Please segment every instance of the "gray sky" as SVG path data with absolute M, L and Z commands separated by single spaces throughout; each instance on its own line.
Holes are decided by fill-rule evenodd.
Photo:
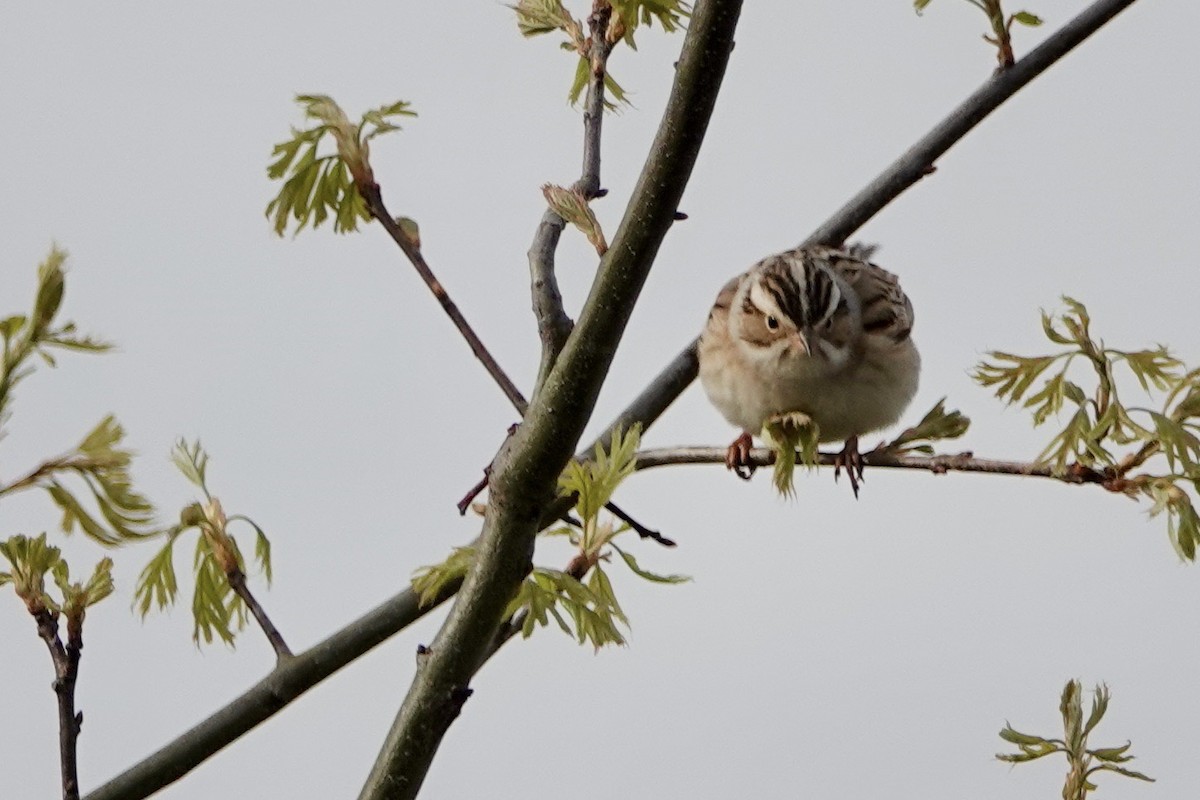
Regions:
M 211 483 L 227 507 L 264 525 L 275 546 L 276 585 L 262 599 L 295 650 L 308 646 L 402 588 L 415 567 L 436 561 L 479 529 L 453 507 L 494 452 L 514 414 L 382 230 L 276 239 L 261 212 L 275 190 L 264 175 L 271 148 L 300 118 L 293 94 L 330 93 L 352 113 L 400 98 L 421 114 L 372 149 L 390 209 L 420 221 L 427 259 L 511 376 L 528 388 L 538 360 L 524 255 L 544 205 L 538 187 L 578 176 L 581 116 L 564 102 L 573 62 L 549 40 L 524 41 L 501 3 L 157 3 L 8 4 L 0 13 L 0 148 L 5 153 L 0 314 L 26 308 L 38 263 L 55 240 L 71 251 L 66 316 L 121 345 L 118 355 L 66 358 L 20 385 L 0 467 L 6 479 L 74 443 L 106 413 L 116 412 L 140 454 L 136 478 L 169 520 L 193 495 L 166 459 L 175 438 L 199 436 L 212 454 Z M 614 568 L 620 598 L 633 623 L 629 647 L 593 654 L 552 630 L 512 644 L 481 673 L 425 784 L 428 798 L 540 796 L 569 786 L 574 797 L 1050 797 L 1060 792 L 1063 763 L 1047 761 L 1013 770 L 993 760 L 1004 720 L 1037 733 L 1057 731 L 1057 696 L 1067 678 L 1109 682 L 1115 698 L 1097 741 L 1133 744 L 1156 788 L 1118 778 L 1101 782 L 1105 799 L 1197 796 L 1199 571 L 1179 563 L 1148 508 L 1094 489 L 996 477 L 870 472 L 859 503 L 826 472 L 800 477 L 795 501 L 776 499 L 764 474 L 747 486 L 714 466 L 639 474 L 621 490 L 621 505 L 681 543 L 675 551 L 632 543 L 645 567 L 695 576 L 685 587 L 649 586 Z M 925 372 L 909 421 L 943 396 L 975 420 L 961 448 L 992 457 L 1031 458 L 1049 436 L 972 384 L 967 373 L 985 350 L 1042 351 L 1037 312 L 1066 292 L 1086 302 L 1105 341 L 1132 348 L 1164 341 L 1196 365 L 1194 227 L 1200 214 L 1200 125 L 1192 55 L 1200 5 L 1182 0 L 1137 3 L 954 148 L 936 172 L 862 230 L 912 297 Z M 592 429 L 603 426 L 699 329 L 719 286 L 760 257 L 796 243 L 989 75 L 983 16 L 964 3 L 939 0 L 919 19 L 905 0 L 747 4 L 721 101 L 682 208 L 691 216 L 668 236 L 602 394 Z M 273 657 L 256 629 L 245 632 L 236 651 L 192 646 L 188 605 L 140 623 L 126 608 L 149 547 L 115 552 L 118 594 L 89 615 L 79 691 L 81 782 L 90 789 L 197 722 L 266 674 Z M 355 797 L 411 678 L 416 644 L 432 639 L 441 612 L 382 646 L 160 795 L 167 798 Z M 53 796 L 59 783 L 50 660 L 18 601 L 0 595 L 0 754 L 8 800 Z M 610 64 L 636 106 L 605 121 L 602 220 L 611 235 L 653 135 L 681 40 L 652 30 Z M 735 434 L 693 386 L 647 435 L 647 445 L 726 444 Z M 0 536 L 52 529 L 58 516 L 44 497 L 28 493 L 0 505 Z M 582 300 L 595 267 L 582 236 L 565 234 L 558 270 L 572 312 Z M 1023 53 L 1087 3 L 1029 0 L 1048 27 L 1016 34 Z M 77 572 L 103 554 L 77 537 L 64 545 Z M 548 547 L 538 561 L 557 567 L 565 554 Z

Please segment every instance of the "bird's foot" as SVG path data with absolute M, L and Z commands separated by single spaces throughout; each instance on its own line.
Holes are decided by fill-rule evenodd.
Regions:
M 754 445 L 750 434 L 743 432 L 727 449 L 725 461 L 727 468 L 744 480 L 749 480 L 755 471 L 756 467 L 750 459 L 750 451 Z
M 847 439 L 841 452 L 834 457 L 835 483 L 844 467 L 846 470 L 850 484 L 856 499 L 858 498 L 860 483 L 864 481 L 864 463 L 863 458 L 858 448 L 858 436 L 852 436 Z

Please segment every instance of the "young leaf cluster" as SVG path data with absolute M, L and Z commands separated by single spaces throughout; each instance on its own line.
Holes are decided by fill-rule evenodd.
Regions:
M 1001 0 L 967 0 L 965 1 L 981 10 L 987 17 L 992 30 L 991 35 L 983 35 L 984 40 L 997 48 L 997 58 L 1001 68 L 1011 67 L 1015 60 L 1011 42 L 1011 33 L 1014 23 L 1031 27 L 1040 26 L 1044 21 L 1038 16 L 1025 10 L 1006 16 L 1001 6 Z M 919 15 L 933 0 L 913 0 L 914 7 Z
M 794 474 L 797 463 L 797 450 L 800 454 L 800 462 L 811 469 L 817 465 L 820 432 L 817 423 L 806 414 L 796 412 L 775 417 L 766 421 L 761 436 L 775 454 L 773 484 L 782 497 L 794 497 Z
M 33 538 L 17 535 L 0 542 L 0 554 L 9 564 L 9 571 L 0 571 L 0 587 L 11 583 L 17 595 L 24 603 L 28 611 L 35 616 L 48 612 L 54 615 L 62 614 L 66 617 L 72 641 L 78 641 L 87 608 L 103 600 L 113 592 L 112 560 L 106 557 L 96 564 L 91 576 L 86 583 L 71 582 L 68 565 L 58 548 L 48 544 L 46 533 Z M 49 572 L 59 591 L 58 599 L 46 591 L 45 577 Z
M 576 70 L 567 96 L 572 106 L 578 102 L 593 72 L 594 39 L 585 33 L 584 25 L 569 12 L 560 0 L 522 0 L 511 7 L 516 14 L 518 29 L 522 36 L 531 37 L 559 32 L 565 37 L 559 47 L 577 55 Z M 691 4 L 678 0 L 612 0 L 593 4 L 593 19 L 607 20 L 606 29 L 602 31 L 604 47 L 610 48 L 621 41 L 636 51 L 635 33 L 639 27 L 652 27 L 656 21 L 667 34 L 682 29 L 691 12 Z M 604 66 L 604 90 L 615 102 L 605 99 L 604 106 L 611 111 L 627 101 L 626 93 Z
M 33 371 L 28 361 L 35 355 L 51 368 L 57 365 L 53 350 L 89 352 L 104 352 L 113 348 L 112 344 L 78 333 L 73 321 L 54 325 L 65 294 L 65 272 L 66 252 L 54 245 L 45 260 L 38 266 L 38 279 L 33 306 L 29 314 L 14 314 L 0 320 L 0 339 L 3 345 L 3 357 L 0 363 L 0 436 L 10 415 L 12 389 Z
M 642 568 L 634 555 L 616 544 L 615 539 L 632 528 L 623 523 L 619 525 L 600 515 L 622 481 L 634 473 L 641 431 L 636 426 L 626 431 L 615 429 L 608 449 L 597 444 L 592 460 L 570 462 L 559 480 L 560 494 L 574 498 L 579 524 L 565 525 L 546 531 L 547 536 L 565 537 L 578 551 L 565 571 L 536 567 L 522 584 L 505 613 L 526 637 L 553 620 L 563 631 L 598 648 L 608 644 L 624 644 L 621 626 L 628 627 L 628 620 L 619 603 L 605 565 L 615 551 L 630 570 L 643 579 L 660 583 L 680 583 L 689 580 L 686 576 L 657 574 Z M 432 602 L 450 582 L 463 578 L 475 559 L 474 547 L 457 548 L 444 563 L 419 569 L 413 580 L 413 589 L 420 593 L 423 605 Z
M 268 166 L 268 177 L 284 181 L 278 195 L 267 205 L 266 214 L 272 221 L 274 231 L 282 236 L 291 222 L 295 223 L 294 233 L 298 234 L 311 222 L 315 229 L 332 216 L 334 231 L 340 233 L 356 231 L 359 221 L 372 218 L 361 192 L 375 183 L 369 159 L 369 142 L 379 135 L 400 129 L 393 118 L 417 116 L 406 101 L 400 101 L 365 112 L 358 124 L 352 123 L 343 110 L 330 97 L 323 95 L 300 95 L 295 99 L 304 109 L 305 116 L 317 124 L 302 130 L 292 129 L 292 137 L 274 146 L 272 154 L 276 159 Z M 328 134 L 336 144 L 336 152 L 318 156 L 320 145 Z
M 959 438 L 966 433 L 970 425 L 970 419 L 957 410 L 945 410 L 945 398 L 941 398 L 935 405 L 915 426 L 905 429 L 894 439 L 881 448 L 882 452 L 898 455 L 910 455 L 915 454 L 934 455 L 933 442 Z
M 1090 748 L 1088 738 L 1106 712 L 1110 698 L 1109 689 L 1102 684 L 1096 687 L 1090 712 L 1085 723 L 1083 716 L 1082 689 L 1079 680 L 1071 680 L 1065 685 L 1060 702 L 1060 713 L 1063 720 L 1064 738 L 1048 738 L 1019 732 L 1006 723 L 999 735 L 1007 742 L 1016 745 L 1019 752 L 997 754 L 996 759 L 1010 763 L 1022 763 L 1032 761 L 1057 753 L 1063 753 L 1069 764 L 1062 794 L 1063 800 L 1085 800 L 1089 792 L 1097 790 L 1093 777 L 1102 772 L 1111 772 L 1144 781 L 1153 782 L 1151 777 L 1123 766 L 1135 757 L 1128 754 L 1131 743 L 1113 747 Z
M 575 188 L 569 189 L 546 183 L 542 188 L 543 195 L 552 210 L 583 233 L 601 258 L 607 251 L 608 245 L 599 222 L 581 190 Z
M 132 452 L 120 446 L 125 432 L 111 415 L 103 419 L 72 451 L 44 462 L 10 483 L 0 482 L 0 497 L 35 487 L 46 491 L 62 513 L 61 527 L 67 534 L 79 529 L 90 538 L 108 547 L 154 535 L 154 509 L 147 499 L 133 489 L 130 471 Z M 65 292 L 65 252 L 55 247 L 39 267 L 37 290 L 31 314 L 10 316 L 0 321 L 0 336 L 3 340 L 3 360 L 0 366 L 0 426 L 8 419 L 13 388 L 33 371 L 29 361 L 36 355 L 49 366 L 55 367 L 54 349 L 102 353 L 113 348 L 109 343 L 77 334 L 74 323 L 55 323 Z M 82 483 L 92 502 L 84 503 L 64 481 L 72 475 Z
M 270 585 L 272 578 L 270 543 L 262 529 L 250 519 L 242 515 L 226 516 L 219 500 L 212 495 L 207 485 L 208 456 L 198 441 L 191 444 L 181 439 L 171 453 L 172 461 L 186 479 L 201 490 L 205 501 L 191 503 L 180 512 L 180 523 L 167 531 L 164 545 L 141 572 L 135 589 L 134 607 L 144 618 L 152 608 L 163 609 L 173 605 L 177 599 L 178 587 L 174 563 L 174 546 L 184 533 L 194 529 L 198 534 L 193 558 L 194 586 L 192 605 L 194 623 L 193 638 L 196 643 L 211 643 L 215 637 L 232 646 L 236 634 L 246 626 L 247 606 L 235 584 L 244 580 L 246 569 L 245 560 L 238 542 L 229 531 L 229 524 L 235 521 L 246 522 L 255 532 L 255 560 Z
M 1200 538 L 1200 521 L 1185 486 L 1200 491 L 1200 370 L 1189 370 L 1162 345 L 1133 351 L 1110 348 L 1092 334 L 1090 316 L 1083 303 L 1064 297 L 1067 310 L 1056 316 L 1042 312 L 1043 335 L 1061 349 L 1046 355 L 1025 356 L 995 351 L 975 369 L 974 378 L 1010 404 L 1019 403 L 1030 410 L 1035 427 L 1064 416 L 1067 422 L 1036 459 L 1062 476 L 1081 466 L 1101 472 L 1109 489 L 1152 500 L 1151 516 L 1167 512 L 1169 538 L 1182 559 L 1193 561 Z M 1133 379 L 1154 407 L 1127 406 L 1119 386 L 1121 375 Z M 1131 473 L 1157 456 L 1166 471 Z M 1074 364 L 1086 365 L 1086 381 L 1077 382 L 1071 369 Z

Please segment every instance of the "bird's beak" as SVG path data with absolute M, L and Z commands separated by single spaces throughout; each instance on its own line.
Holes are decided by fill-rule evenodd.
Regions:
M 811 355 L 810 341 L 812 341 L 811 336 L 811 331 L 806 328 L 796 332 L 792 337 L 795 348 L 805 355 Z

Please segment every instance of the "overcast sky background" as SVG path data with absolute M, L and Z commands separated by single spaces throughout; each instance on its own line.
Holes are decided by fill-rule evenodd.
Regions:
M 194 493 L 166 459 L 176 438 L 199 436 L 211 454 L 210 483 L 229 511 L 253 516 L 274 542 L 276 585 L 259 594 L 294 650 L 306 648 L 404 587 L 412 571 L 474 537 L 480 522 L 454 510 L 516 416 L 382 229 L 275 238 L 262 211 L 276 190 L 264 174 L 272 146 L 302 121 L 292 95 L 328 92 L 351 113 L 403 98 L 421 115 L 373 146 L 373 163 L 391 210 L 419 220 L 427 259 L 509 374 L 529 388 L 538 364 L 525 254 L 543 208 L 539 185 L 578 177 L 582 120 L 564 101 L 574 64 L 549 38 L 525 42 L 502 3 L 7 3 L 0 12 L 0 150 L 6 155 L 0 203 L 0 315 L 27 309 L 38 264 L 54 240 L 71 251 L 65 317 L 121 346 L 117 355 L 65 357 L 20 385 L 0 462 L 6 480 L 76 443 L 104 414 L 115 412 L 139 453 L 136 478 L 170 521 Z M 569 789 L 573 797 L 1025 798 L 1058 796 L 1065 764 L 1050 760 L 1014 769 L 993 760 L 1004 720 L 1031 732 L 1058 732 L 1057 698 L 1067 678 L 1108 682 L 1115 696 L 1097 743 L 1134 742 L 1135 766 L 1160 779 L 1156 786 L 1102 778 L 1105 799 L 1198 796 L 1200 567 L 1180 564 L 1147 507 L 1092 489 L 1002 477 L 870 471 L 859 503 L 826 471 L 798 478 L 796 501 L 778 500 L 765 473 L 748 485 L 714 466 L 656 470 L 630 479 L 619 495 L 624 508 L 680 542 L 674 551 L 631 542 L 645 567 L 695 577 L 683 587 L 650 586 L 614 567 L 619 596 L 633 623 L 629 647 L 595 654 L 551 629 L 510 645 L 481 672 L 426 781 L 427 798 L 544 796 Z M 909 423 L 943 396 L 975 420 L 962 448 L 991 457 L 1032 458 L 1050 436 L 973 384 L 968 371 L 986 350 L 1044 351 L 1037 313 L 1066 292 L 1086 302 L 1107 343 L 1134 348 L 1164 341 L 1197 364 L 1195 227 L 1200 216 L 1200 126 L 1194 55 L 1200 5 L 1186 0 L 1146 0 L 1125 12 L 958 144 L 926 179 L 862 230 L 912 297 L 925 372 Z M 718 287 L 762 256 L 795 244 L 985 79 L 994 65 L 982 15 L 965 3 L 940 0 L 919 18 L 908 1 L 747 2 L 720 102 L 682 207 L 691 217 L 668 234 L 590 426 L 598 432 L 700 328 Z M 140 623 L 127 609 L 136 577 L 153 547 L 115 552 L 118 594 L 89 614 L 79 690 L 81 783 L 90 790 L 199 721 L 261 678 L 274 660 L 258 629 L 247 629 L 236 651 L 192 645 L 188 580 L 180 608 Z M 443 610 L 380 647 L 160 794 L 166 798 L 355 798 L 413 675 L 415 645 L 432 640 Z M 56 796 L 59 783 L 51 663 L 30 619 L 8 589 L 0 593 L 0 756 L 7 800 Z M 602 221 L 611 236 L 656 128 L 682 38 L 652 30 L 610 62 L 635 107 L 605 120 Z M 735 434 L 693 385 L 646 436 L 646 445 L 727 444 Z M 42 494 L 25 493 L 0 505 L 0 536 L 53 530 L 59 516 Z M 568 231 L 559 250 L 559 275 L 572 313 L 585 296 L 596 261 L 582 237 Z M 1048 26 L 1015 34 L 1020 54 L 1087 5 L 1081 0 L 1028 0 Z M 104 554 L 93 544 L 53 534 L 81 573 Z M 191 542 L 177 551 L 181 575 L 190 568 Z M 560 567 L 564 553 L 547 549 L 538 561 Z

